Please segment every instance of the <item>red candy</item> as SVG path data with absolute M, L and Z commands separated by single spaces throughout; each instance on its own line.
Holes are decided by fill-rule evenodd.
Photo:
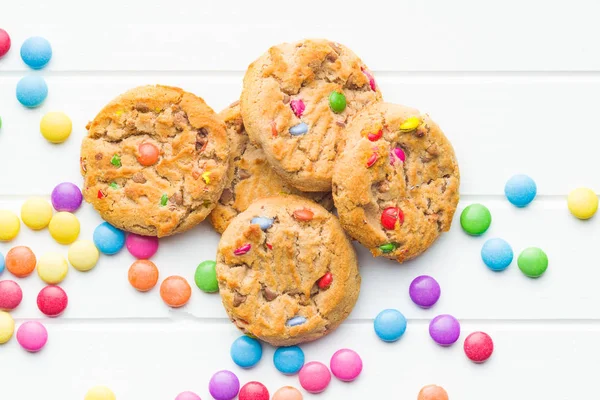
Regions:
M 238 400 L 269 400 L 270 396 L 268 391 L 266 387 L 261 383 L 254 381 L 252 381 L 245 384 L 241 389 L 238 396 Z
M 9 311 L 14 309 L 21 303 L 23 295 L 20 286 L 15 281 L 9 280 L 0 281 L 0 310 Z
M 234 250 L 234 254 L 238 256 L 241 255 L 243 255 L 249 252 L 251 248 L 251 244 L 248 243 Z
M 10 37 L 6 31 L 2 29 L 0 29 L 0 57 L 3 57 L 9 50 L 11 46 L 11 41 Z
M 60 315 L 66 308 L 68 304 L 68 297 L 65 291 L 58 286 L 50 285 L 43 288 L 39 293 L 37 297 L 37 304 L 40 311 L 44 314 L 50 317 L 55 317 Z
M 320 278 L 317 282 L 318 287 L 323 290 L 328 288 L 331 284 L 333 280 L 333 276 L 332 276 L 331 272 L 327 272 L 324 276 Z
M 153 165 L 158 161 L 159 155 L 159 150 L 154 144 L 150 143 L 141 143 L 138 149 L 139 155 L 136 157 L 139 163 L 144 166 L 149 166 Z
M 314 215 L 314 214 L 311 210 L 307 209 L 300 209 L 293 212 L 293 214 L 294 218 L 299 221 L 309 221 L 313 219 Z
M 369 133 L 367 136 L 368 139 L 373 142 L 378 140 L 382 137 L 383 133 L 382 130 L 377 131 L 379 132 L 373 133 Z
M 368 70 L 363 67 L 361 69 L 364 74 L 365 74 L 369 81 L 370 88 L 374 91 L 376 91 L 376 85 L 375 80 L 372 74 Z
M 476 363 L 482 363 L 486 361 L 492 355 L 494 347 L 493 342 L 490 336 L 483 332 L 474 332 L 467 337 L 464 342 L 464 351 L 467 357 L 472 361 Z
M 276 123 L 273 120 L 270 125 L 271 125 L 271 132 L 273 137 L 276 137 L 278 134 Z
M 295 99 L 290 101 L 290 106 L 296 116 L 296 117 L 300 118 L 305 110 L 305 105 L 301 99 Z
M 102 199 L 106 196 L 105 195 L 102 191 L 103 190 L 98 190 L 98 194 L 97 195 L 98 199 Z
M 381 216 L 381 222 L 384 228 L 391 230 L 395 229 L 396 223 L 398 220 L 402 225 L 404 221 L 404 216 L 402 211 L 397 207 L 389 207 L 384 209 Z
M 273 248 L 273 246 L 271 244 L 267 243 L 266 242 L 267 249 L 268 247 L 271 251 Z
M 366 164 L 368 168 L 374 165 L 378 159 L 379 157 L 377 153 L 373 153 L 368 159 Z

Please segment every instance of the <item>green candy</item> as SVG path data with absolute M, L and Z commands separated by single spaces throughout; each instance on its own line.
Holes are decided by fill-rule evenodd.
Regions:
M 379 246 L 379 249 L 384 253 L 388 253 L 393 251 L 396 249 L 396 245 L 393 243 L 389 243 Z
M 492 219 L 491 214 L 488 208 L 481 204 L 472 204 L 465 208 L 461 214 L 460 218 L 460 222 L 463 229 L 468 235 L 479 236 L 486 232 L 490 225 Z
M 331 92 L 331 93 L 329 97 L 329 102 L 331 110 L 336 113 L 340 113 L 344 111 L 346 107 L 346 98 L 344 94 L 336 91 Z
M 211 260 L 207 260 L 199 264 L 196 270 L 194 277 L 195 282 L 199 289 L 205 292 L 210 293 L 214 293 L 219 291 L 218 283 L 216 273 L 216 262 Z
M 116 167 L 121 167 L 121 158 L 118 154 L 114 154 L 111 160 L 111 164 Z
M 114 190 L 118 189 L 118 186 L 116 182 L 112 182 L 109 186 L 113 189 L 116 189 Z
M 168 201 L 168 197 L 167 194 L 163 194 L 161 197 L 160 204 L 162 206 L 166 206 Z
M 530 247 L 522 251 L 518 258 L 518 266 L 522 273 L 527 276 L 531 278 L 537 278 L 544 274 L 548 266 L 548 258 L 544 251 L 539 248 L 534 247 Z

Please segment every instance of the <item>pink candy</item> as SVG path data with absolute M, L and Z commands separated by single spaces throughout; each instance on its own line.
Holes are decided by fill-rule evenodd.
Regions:
M 149 259 L 157 252 L 159 244 L 158 238 L 155 237 L 143 236 L 131 233 L 127 236 L 126 241 L 126 246 L 128 250 L 132 255 L 138 259 Z
M 186 391 L 179 394 L 175 399 L 176 400 L 201 400 L 201 398 L 197 395 L 194 393 L 190 391 Z
M 310 393 L 316 394 L 325 391 L 331 380 L 331 374 L 327 366 L 319 362 L 314 361 L 308 363 L 303 366 L 299 373 L 299 380 L 302 387 Z
M 300 118 L 305 110 L 305 105 L 301 99 L 295 99 L 290 101 L 290 106 L 296 116 L 296 117 Z
M 343 381 L 348 382 L 355 380 L 361 373 L 363 365 L 361 358 L 357 353 L 349 349 L 341 349 L 336 352 L 333 355 L 330 362 L 330 367 L 334 376 Z
M 372 74 L 368 70 L 363 67 L 362 69 L 361 67 L 362 72 L 365 74 L 369 81 L 370 88 L 374 91 L 376 91 L 376 85 L 375 80 Z
M 402 148 L 396 147 L 398 148 L 393 149 L 392 152 L 394 155 L 396 157 L 402 161 L 403 162 L 405 162 L 406 158 L 406 156 Z
M 48 338 L 48 334 L 46 328 L 40 323 L 36 321 L 29 321 L 24 323 L 18 328 L 17 335 L 17 341 L 24 349 L 30 352 L 39 352 L 45 345 Z
M 247 253 L 248 253 L 251 248 L 251 244 L 246 244 L 234 250 L 234 255 L 243 255 Z
M 20 287 L 18 283 L 14 281 L 10 280 L 4 280 L 0 282 L 0 310 L 4 310 L 9 311 L 14 309 L 21 303 L 23 295 Z

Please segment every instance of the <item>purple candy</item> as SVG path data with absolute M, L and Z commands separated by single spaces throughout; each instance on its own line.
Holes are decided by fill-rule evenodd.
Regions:
M 215 372 L 209 383 L 209 392 L 215 400 L 232 400 L 237 396 L 240 388 L 240 384 L 238 378 L 233 372 L 226 370 Z
M 440 286 L 434 278 L 426 275 L 422 275 L 415 278 L 411 283 L 409 289 L 409 295 L 414 303 L 423 308 L 430 308 L 437 302 L 440 296 L 441 292 Z
M 186 391 L 181 393 L 174 399 L 177 400 L 201 400 L 201 398 L 196 394 L 190 391 Z
M 53 206 L 57 211 L 72 212 L 76 211 L 81 205 L 83 198 L 81 191 L 75 184 L 68 182 L 63 182 L 56 186 L 52 192 L 51 199 Z
M 460 322 L 454 317 L 447 314 L 437 315 L 430 323 L 429 328 L 430 335 L 435 342 L 443 346 L 449 346 L 456 342 L 460 335 Z

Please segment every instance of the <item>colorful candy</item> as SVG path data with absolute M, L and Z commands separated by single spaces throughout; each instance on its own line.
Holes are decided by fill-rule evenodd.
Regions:
M 23 296 L 22 290 L 17 282 L 10 280 L 4 280 L 0 282 L 0 310 L 10 311 L 16 308 L 21 303 Z
M 403 123 L 400 124 L 399 129 L 402 132 L 411 132 L 415 130 L 421 123 L 421 121 L 419 117 L 413 117 L 415 116 L 407 118 Z
M 393 157 L 398 158 L 400 161 L 405 162 L 406 158 L 406 157 L 405 153 L 403 149 L 399 147 L 392 149 L 392 153 Z M 393 162 L 392 163 L 393 165 Z
M 510 245 L 505 240 L 498 238 L 494 238 L 485 242 L 481 250 L 481 256 L 483 261 L 488 268 L 494 271 L 502 271 L 510 265 L 513 259 L 513 251 Z
M 388 207 L 383 210 L 381 217 L 381 223 L 385 229 L 392 230 L 396 228 L 396 224 L 402 225 L 404 221 L 404 215 L 400 208 L 396 207 Z
M 323 363 L 316 361 L 312 361 L 303 366 L 299 373 L 299 377 L 300 385 L 307 391 L 314 394 L 323 392 L 327 387 L 331 380 L 331 374 L 328 368 Z
M 15 324 L 13 319 L 9 313 L 0 310 L 0 344 L 6 343 L 12 338 L 14 331 Z
M 348 382 L 353 381 L 359 377 L 363 367 L 362 359 L 355 351 L 348 349 L 340 349 L 333 354 L 330 361 L 330 369 L 334 376 L 343 381 Z
M 51 143 L 58 144 L 65 142 L 69 137 L 72 131 L 72 121 L 64 112 L 49 112 L 43 116 L 40 125 L 40 131 L 43 137 Z
M 251 224 L 256 224 L 260 226 L 261 230 L 265 231 L 269 229 L 273 224 L 274 220 L 272 218 L 264 217 L 255 217 L 251 219 Z
M 65 258 L 60 253 L 54 252 L 48 252 L 39 258 L 37 266 L 37 271 L 40 278 L 45 282 L 49 284 L 57 284 L 63 281 L 68 272 L 68 264 Z
M 367 168 L 369 168 L 373 166 L 377 161 L 379 157 L 378 153 L 375 152 L 370 155 L 370 156 L 367 160 L 366 164 Z
M 317 282 L 317 286 L 322 290 L 326 290 L 332 284 L 333 280 L 333 276 L 331 272 L 328 272 L 320 278 Z
M 159 241 L 157 237 L 143 236 L 131 233 L 126 237 L 126 246 L 131 255 L 139 259 L 149 259 L 154 256 L 158 249 L 159 245 Z
M 121 156 L 118 154 L 114 154 L 111 159 L 110 163 L 114 166 L 118 168 L 122 166 L 121 160 Z
M 37 297 L 37 306 L 40 311 L 47 316 L 52 317 L 56 317 L 63 313 L 68 304 L 68 297 L 65 291 L 59 286 L 50 285 L 43 288 L 39 293 Z
M 363 67 L 360 68 L 367 78 L 369 82 L 369 85 L 372 91 L 376 91 L 376 83 L 374 78 L 370 71 Z
M 308 132 L 308 126 L 306 123 L 302 122 L 294 126 L 289 129 L 289 133 L 293 136 L 297 136 L 305 134 Z
M 548 258 L 544 251 L 539 248 L 534 247 L 530 247 L 522 251 L 518 258 L 517 263 L 519 268 L 523 274 L 531 278 L 537 278 L 544 274 L 548 266 Z
M 422 388 L 419 393 L 417 400 L 448 400 L 449 398 L 447 392 L 442 387 L 435 385 L 429 385 Z
M 299 326 L 307 322 L 307 320 L 305 317 L 301 316 L 295 316 L 286 321 L 286 325 L 289 327 Z
M 442 346 L 449 346 L 456 342 L 460 335 L 460 324 L 458 320 L 452 316 L 447 314 L 437 315 L 430 323 L 429 328 L 430 335 L 435 342 Z
M 305 106 L 304 102 L 300 99 L 294 99 L 290 101 L 290 106 L 296 117 L 300 118 L 305 110 Z
M 163 281 L 160 287 L 160 295 L 164 302 L 169 306 L 175 308 L 181 307 L 187 303 L 191 296 L 191 287 L 185 278 L 178 276 L 170 276 Z
M 70 264 L 79 271 L 85 272 L 90 270 L 95 267 L 99 259 L 99 252 L 93 242 L 88 240 L 79 240 L 71 245 L 68 251 L 68 259 Z
M 383 253 L 389 253 L 393 251 L 397 248 L 397 245 L 393 243 L 385 243 L 387 244 L 380 245 L 379 248 Z
M 241 336 L 233 342 L 230 350 L 230 354 L 233 361 L 239 366 L 243 368 L 250 368 L 256 365 L 262 357 L 262 348 L 261 344 L 258 340 L 245 336 Z
M 314 216 L 314 212 L 308 209 L 304 208 L 305 209 L 300 209 L 296 210 L 293 212 L 293 216 L 296 220 L 304 222 L 307 222 L 312 220 Z
M 375 332 L 380 339 L 387 342 L 393 342 L 398 340 L 405 333 L 407 326 L 407 320 L 401 312 L 395 309 L 387 309 L 380 312 L 374 320 L 374 328 Z
M 506 182 L 504 192 L 509 202 L 518 207 L 525 207 L 536 197 L 537 189 L 535 182 L 529 176 L 520 174 L 512 177 Z
M 176 395 L 178 396 L 174 399 L 177 400 L 201 400 L 200 396 L 190 391 L 186 391 Z
M 439 284 L 433 277 L 426 275 L 422 275 L 415 278 L 411 283 L 409 287 L 409 294 L 412 301 L 417 305 L 423 308 L 430 308 L 439 300 L 441 293 L 441 289 Z
M 60 244 L 67 245 L 72 243 L 77 240 L 80 232 L 80 225 L 79 221 L 75 215 L 68 212 L 57 212 L 52 218 L 49 224 L 49 231 L 54 240 Z
M 40 106 L 46 98 L 48 94 L 48 87 L 44 79 L 40 76 L 29 75 L 20 79 L 16 87 L 16 96 L 18 101 L 24 106 L 30 108 L 34 108 Z
M 569 211 L 576 217 L 583 220 L 591 218 L 596 212 L 598 208 L 598 197 L 590 188 L 578 188 L 570 192 L 567 199 Z
M 94 243 L 98 250 L 104 254 L 111 255 L 118 253 L 122 249 L 125 244 L 126 239 L 123 231 L 114 227 L 107 222 L 104 222 L 94 229 L 93 237 Z
M 21 57 L 25 64 L 34 69 L 40 69 L 46 66 L 52 57 L 52 49 L 49 41 L 42 37 L 30 37 L 24 41 L 21 47 L 20 52 Z
M 144 166 L 150 166 L 155 165 L 159 158 L 160 151 L 156 145 L 146 142 L 139 145 L 137 159 L 140 164 Z
M 10 50 L 11 44 L 11 40 L 9 35 L 5 30 L 1 29 L 0 30 L 0 58 L 4 56 Z
M 216 262 L 211 260 L 207 260 L 199 264 L 195 272 L 194 277 L 195 282 L 198 288 L 203 291 L 207 293 L 214 293 L 219 291 L 219 289 L 216 272 Z
M 491 214 L 487 207 L 481 204 L 473 204 L 466 207 L 461 214 L 460 221 L 463 230 L 470 235 L 476 236 L 481 235 L 488 229 L 491 223 Z
M 329 96 L 329 103 L 331 110 L 335 113 L 340 113 L 344 111 L 346 107 L 347 103 L 345 95 L 343 93 L 336 91 L 332 91 Z
M 238 256 L 243 255 L 249 252 L 251 248 L 251 244 L 247 243 L 238 248 L 234 250 L 234 255 Z
M 379 129 L 379 130 L 373 133 L 368 133 L 367 136 L 368 140 L 372 142 L 374 142 L 378 140 L 383 136 L 383 132 L 382 129 Z
M 42 198 L 36 197 L 27 200 L 21 207 L 21 219 L 25 225 L 34 230 L 40 230 L 46 228 L 51 220 L 53 211 L 52 207 L 48 201 Z
M 237 377 L 233 372 L 227 370 L 223 370 L 215 373 L 210 380 L 209 385 L 209 392 L 215 400 L 233 400 L 238 394 L 240 387 L 239 379 Z
M 252 381 L 247 383 L 240 389 L 238 399 L 241 400 L 269 400 L 270 398 L 269 391 L 261 382 Z
M 45 345 L 47 343 L 48 335 L 46 328 L 40 322 L 34 321 L 27 321 L 20 326 L 17 331 L 17 341 L 24 349 L 30 352 L 39 352 Z
M 17 215 L 10 211 L 6 210 L 0 210 L 0 242 L 5 241 L 10 241 L 14 239 L 18 234 L 20 230 L 20 221 Z
M 303 400 L 303 394 L 295 388 L 290 386 L 284 386 L 276 391 L 273 396 L 271 400 Z
M 273 362 L 277 370 L 282 373 L 288 375 L 292 375 L 298 373 L 303 366 L 305 361 L 305 355 L 301 348 L 297 346 L 291 346 L 289 347 L 279 347 L 274 353 L 273 358 Z
M 7 270 L 17 277 L 22 278 L 31 274 L 35 268 L 37 261 L 36 256 L 29 247 L 23 246 L 18 246 L 11 249 L 6 255 L 5 261 Z
M 96 386 L 89 389 L 84 398 L 84 400 L 116 400 L 116 396 L 112 390 L 104 386 Z
M 132 287 L 141 292 L 145 292 L 151 290 L 157 283 L 159 276 L 159 270 L 153 262 L 149 260 L 136 260 L 130 267 L 128 273 L 128 279 Z
M 476 363 L 482 363 L 491 357 L 494 347 L 493 342 L 490 336 L 483 332 L 475 332 L 466 337 L 464 344 L 464 351 L 467 357 L 472 361 Z

